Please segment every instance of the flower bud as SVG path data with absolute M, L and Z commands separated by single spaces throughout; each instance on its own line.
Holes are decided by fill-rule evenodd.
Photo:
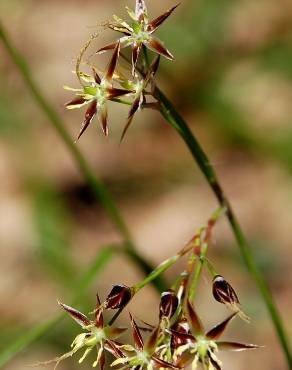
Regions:
M 159 309 L 159 315 L 160 319 L 163 317 L 170 319 L 174 314 L 175 313 L 179 303 L 178 299 L 176 295 L 173 290 L 169 290 L 167 291 L 162 293 L 161 295 L 161 299 Z
M 232 287 L 222 276 L 218 275 L 214 277 L 213 282 L 213 295 L 215 299 L 216 300 L 221 303 L 226 305 L 227 306 L 234 312 L 238 314 L 244 321 L 249 322 L 250 322 L 250 318 L 243 312 L 240 306 L 240 303 L 236 293 Z
M 122 284 L 117 284 L 119 285 L 114 285 L 111 291 L 107 297 L 105 303 L 105 308 L 115 309 L 119 309 L 124 307 L 129 302 L 132 297 L 132 293 L 131 288 L 127 286 Z
M 213 282 L 213 295 L 215 299 L 216 300 L 221 303 L 226 304 L 239 304 L 239 300 L 234 290 L 230 284 L 222 277 L 222 276 L 218 275 L 214 277 Z

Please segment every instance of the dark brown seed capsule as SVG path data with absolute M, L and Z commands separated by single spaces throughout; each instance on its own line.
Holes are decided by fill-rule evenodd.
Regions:
M 221 303 L 226 304 L 239 304 L 239 300 L 236 294 L 236 293 L 232 287 L 222 276 L 218 275 L 213 279 L 213 295 L 215 299 L 216 300 Z
M 174 291 L 173 290 L 169 290 L 161 294 L 161 298 L 159 310 L 159 315 L 160 319 L 163 317 L 170 319 L 174 314 L 175 313 L 179 303 L 178 299 Z
M 119 309 L 125 306 L 130 300 L 132 296 L 131 288 L 125 285 L 121 284 L 117 285 L 114 285 L 111 291 L 107 297 L 105 303 L 105 308 L 115 309 Z

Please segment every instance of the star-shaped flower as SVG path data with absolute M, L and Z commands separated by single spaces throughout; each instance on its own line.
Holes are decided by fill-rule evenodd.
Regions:
M 216 354 L 220 350 L 227 350 L 238 351 L 259 348 L 259 346 L 252 344 L 244 344 L 235 342 L 217 341 L 223 333 L 229 322 L 236 316 L 236 312 L 206 333 L 200 319 L 193 308 L 189 301 L 187 303 L 187 313 L 191 330 L 191 334 L 179 332 L 174 330 L 170 330 L 171 335 L 186 342 L 177 348 L 174 353 L 176 362 L 180 367 L 184 367 L 187 362 L 191 359 L 192 363 L 192 370 L 196 370 L 198 365 L 200 362 L 205 370 L 220 370 L 222 365 Z
M 130 313 L 131 324 L 133 332 L 134 346 L 130 345 L 119 345 L 111 340 L 110 344 L 112 348 L 112 353 L 118 358 L 110 365 L 113 366 L 122 365 L 122 368 L 127 367 L 137 370 L 144 370 L 142 369 L 152 370 L 155 368 L 167 368 L 178 369 L 176 366 L 161 359 L 155 354 L 158 339 L 159 337 L 159 327 L 153 330 L 152 334 L 151 334 L 146 343 L 144 343 L 142 336 L 138 327 L 136 323 L 131 314 Z
M 137 72 L 135 72 L 135 80 L 129 80 L 124 77 L 120 74 L 119 80 L 120 84 L 127 89 L 133 91 L 133 101 L 128 115 L 127 122 L 123 130 L 121 137 L 121 141 L 122 141 L 132 122 L 135 114 L 145 106 L 146 106 L 146 94 L 149 93 L 145 90 L 153 78 L 156 73 L 158 69 L 160 60 L 160 56 L 157 56 L 153 61 L 144 77 L 141 78 Z
M 103 370 L 105 363 L 105 354 L 104 352 L 105 346 L 108 340 L 114 340 L 124 332 L 127 328 L 115 328 L 107 326 L 104 323 L 103 314 L 99 298 L 97 295 L 97 308 L 95 311 L 95 320 L 90 320 L 87 316 L 75 309 L 65 304 L 58 302 L 61 307 L 86 331 L 76 336 L 76 337 L 71 345 L 72 350 L 57 358 L 46 363 L 56 362 L 55 370 L 59 363 L 67 358 L 73 356 L 78 351 L 83 348 L 85 351 L 82 357 L 80 358 L 79 363 L 81 363 L 92 350 L 96 348 L 97 352 L 97 356 L 96 360 L 93 364 L 93 368 L 99 364 L 100 369 Z
M 126 47 L 131 46 L 132 50 L 132 59 L 133 75 L 142 46 L 143 45 L 165 57 L 170 60 L 173 60 L 173 55 L 167 50 L 159 39 L 152 35 L 172 13 L 177 8 L 178 4 L 167 11 L 158 17 L 149 22 L 147 10 L 144 0 L 136 0 L 135 12 L 127 7 L 127 11 L 132 21 L 130 24 L 118 17 L 114 15 L 114 23 L 110 22 L 108 26 L 115 31 L 122 33 L 124 36 L 120 38 L 119 43 L 120 41 L 122 47 Z M 113 49 L 115 47 L 115 43 L 106 46 L 98 50 L 97 53 L 105 52 L 105 51 Z
M 108 128 L 107 117 L 108 117 L 106 101 L 108 100 L 112 100 L 132 92 L 130 91 L 113 87 L 113 77 L 118 61 L 120 50 L 120 43 L 117 43 L 115 47 L 113 55 L 108 65 L 105 73 L 103 77 L 100 77 L 96 69 L 92 68 L 93 76 L 80 72 L 79 73 L 80 79 L 84 81 L 85 85 L 80 89 L 74 89 L 66 86 L 63 88 L 76 92 L 77 98 L 74 99 L 66 104 L 67 109 L 72 109 L 79 108 L 88 104 L 89 106 L 85 114 L 85 118 L 82 124 L 77 140 L 81 137 L 92 121 L 97 113 L 104 133 L 104 134 L 108 136 Z

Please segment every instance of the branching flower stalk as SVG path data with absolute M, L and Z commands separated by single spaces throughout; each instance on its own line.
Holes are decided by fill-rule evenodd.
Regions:
M 258 345 L 221 341 L 217 340 L 223 333 L 228 323 L 237 315 L 238 311 L 234 312 L 225 320 L 204 335 L 203 327 L 193 307 L 191 300 L 192 293 L 195 287 L 191 280 L 192 276 L 193 262 L 191 271 L 189 260 L 193 261 L 192 256 L 200 256 L 203 249 L 205 257 L 207 253 L 206 244 L 211 242 L 211 233 L 216 223 L 226 210 L 219 208 L 208 221 L 177 254 L 163 262 L 146 278 L 131 287 L 121 284 L 115 285 L 102 304 L 97 294 L 97 305 L 94 311 L 94 319 L 92 320 L 79 311 L 63 303 L 58 303 L 82 328 L 83 332 L 77 335 L 72 344 L 70 351 L 52 360 L 40 363 L 36 365 L 48 365 L 55 362 L 55 369 L 64 360 L 74 355 L 81 350 L 85 351 L 79 360 L 81 364 L 93 349 L 97 349 L 97 357 L 93 364 L 93 368 L 99 364 L 100 369 L 104 369 L 105 363 L 105 351 L 110 352 L 116 359 L 112 361 L 111 366 L 120 370 L 125 368 L 141 370 L 143 369 L 152 370 L 156 368 L 183 369 L 191 363 L 194 370 L 200 365 L 207 370 L 221 369 L 221 363 L 217 356 L 217 350 L 240 350 L 257 349 Z M 124 333 L 125 329 L 112 326 L 120 314 L 139 291 L 154 279 L 175 264 L 178 260 L 187 255 L 186 268 L 188 274 L 177 284 L 175 289 L 170 288 L 161 294 L 160 304 L 157 309 L 158 317 L 158 322 L 153 325 L 145 322 L 146 328 L 140 328 L 133 316 L 130 312 L 130 322 L 133 334 L 134 345 L 115 340 Z M 117 312 L 109 322 L 105 323 L 103 314 L 105 310 L 117 310 Z M 150 333 L 145 341 L 143 338 L 142 330 Z M 194 259 L 198 265 L 202 266 L 200 258 Z M 214 292 L 214 282 L 211 290 Z M 237 297 L 235 291 L 230 287 Z M 198 275 L 194 276 L 198 279 Z

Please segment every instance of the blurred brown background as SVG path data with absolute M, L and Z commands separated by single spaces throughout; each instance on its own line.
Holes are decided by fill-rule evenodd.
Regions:
M 274 295 L 290 336 L 292 332 L 291 302 L 292 150 L 292 3 L 288 0 L 184 0 L 176 12 L 159 30 L 159 35 L 175 56 L 175 62 L 162 61 L 158 80 L 189 123 L 211 159 L 254 250 L 255 255 Z M 95 201 L 65 146 L 36 105 L 11 61 L 0 44 L 0 172 L 1 176 L 0 197 L 0 346 L 2 350 L 28 328 L 58 313 L 56 299 L 71 300 L 72 279 L 84 271 L 102 245 L 121 240 L 101 206 Z M 128 112 L 117 104 L 110 104 L 110 137 L 104 138 L 96 122 L 88 130 L 77 145 L 113 194 L 132 232 L 141 253 L 155 264 L 175 253 L 205 221 L 217 205 L 206 183 L 181 140 L 156 112 L 138 113 L 122 147 L 117 144 Z M 84 111 L 67 112 L 62 105 L 72 96 L 61 88 L 65 84 L 78 87 L 72 72 L 75 58 L 97 23 L 109 19 L 113 13 L 125 16 L 125 5 L 133 6 L 135 1 L 67 1 L 1 0 L 0 16 L 16 44 L 28 61 L 34 77 L 50 101 L 62 116 L 71 135 L 75 139 Z M 217 268 L 236 287 L 246 312 L 253 318 L 250 326 L 235 319 L 223 338 L 262 344 L 265 348 L 253 352 L 221 354 L 225 369 L 286 369 L 284 359 L 262 300 L 244 265 L 228 225 L 224 219 L 215 230 L 215 241 L 209 256 Z M 23 370 L 26 365 L 51 358 L 66 351 L 79 328 L 67 318 L 39 341 L 23 351 L 4 368 L 8 370 Z M 142 278 L 141 272 L 125 257 L 119 256 L 112 259 L 98 278 L 87 297 L 77 306 L 85 312 L 92 310 L 96 289 L 104 297 L 113 283 L 120 282 L 131 285 Z M 210 279 L 207 273 L 202 282 L 197 307 L 207 328 L 227 315 L 225 308 L 213 302 L 210 291 Z M 129 306 L 136 316 L 155 323 L 159 297 L 150 286 L 142 291 Z M 159 2 L 148 0 L 149 14 L 155 17 L 175 3 L 169 0 Z M 171 282 L 183 268 L 182 262 L 165 274 Z M 60 369 L 79 369 L 76 358 L 60 364 Z M 116 35 L 106 31 L 96 43 L 97 48 Z M 86 361 L 81 368 L 90 368 L 92 362 Z M 119 321 L 128 323 L 126 312 Z

